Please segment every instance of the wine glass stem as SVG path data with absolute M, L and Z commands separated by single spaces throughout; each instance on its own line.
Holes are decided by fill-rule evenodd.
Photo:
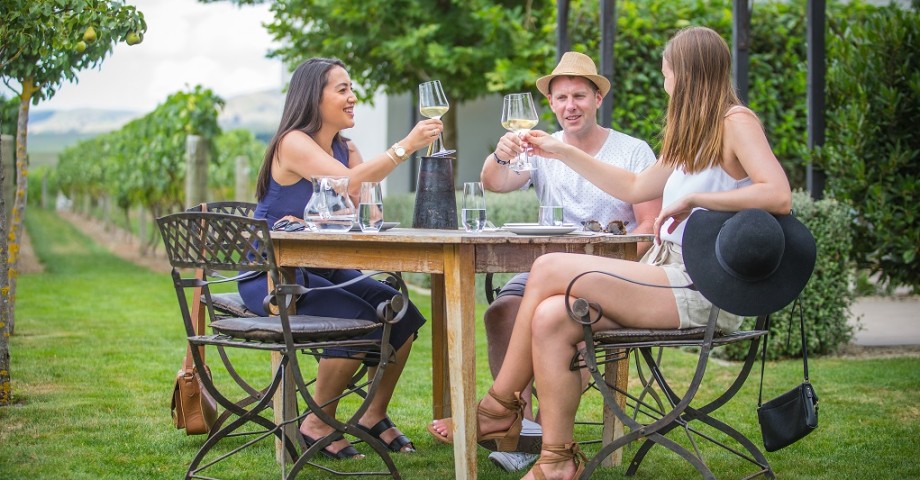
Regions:
M 519 155 L 519 160 L 522 164 L 518 167 L 524 167 L 528 164 L 529 160 L 526 147 L 525 148 L 522 142 L 522 151 Z M 517 134 L 523 143 L 524 132 L 518 132 Z
M 440 132 L 435 141 L 430 144 L 426 156 L 430 156 L 436 152 L 441 153 L 446 151 L 443 145 L 443 138 Z

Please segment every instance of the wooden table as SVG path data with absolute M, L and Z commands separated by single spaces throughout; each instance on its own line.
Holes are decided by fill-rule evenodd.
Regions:
M 433 384 L 433 418 L 454 417 L 454 435 L 455 475 L 457 479 L 476 479 L 476 430 L 475 325 L 475 273 L 527 272 L 536 258 L 549 252 L 573 252 L 636 260 L 637 242 L 651 241 L 651 235 L 597 235 L 523 236 L 501 231 L 474 234 L 461 231 L 396 228 L 380 233 L 343 233 L 271 232 L 279 267 L 351 268 L 366 270 L 384 270 L 431 273 Z

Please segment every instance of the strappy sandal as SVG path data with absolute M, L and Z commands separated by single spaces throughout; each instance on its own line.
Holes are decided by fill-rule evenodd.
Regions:
M 532 471 L 536 480 L 546 480 L 541 465 L 567 462 L 571 460 L 575 462 L 576 468 L 575 474 L 570 479 L 577 480 L 584 471 L 587 458 L 575 442 L 561 445 L 543 444 L 542 450 L 552 453 L 555 457 L 549 458 L 541 456 L 536 462 Z
M 515 392 L 512 397 L 499 397 L 491 387 L 488 394 L 500 404 L 506 411 L 497 412 L 483 408 L 481 402 L 477 407 L 477 414 L 492 419 L 500 420 L 514 417 L 512 423 L 507 430 L 495 432 L 483 435 L 478 433 L 478 421 L 477 425 L 477 441 L 480 446 L 492 451 L 539 453 L 542 445 L 542 436 L 521 436 L 524 403 L 520 396 L 520 392 Z M 447 434 L 443 435 L 434 428 L 433 424 L 429 424 L 427 429 L 438 442 L 449 444 L 453 444 L 453 431 L 451 419 L 444 419 L 444 424 L 447 428 Z
M 357 428 L 361 429 L 377 439 L 382 444 L 386 446 L 390 451 L 398 453 L 411 453 L 416 452 L 415 446 L 407 436 L 403 434 L 398 435 L 389 443 L 384 442 L 381 436 L 385 431 L 397 427 L 389 417 L 385 417 L 372 427 L 368 428 L 358 423 Z M 408 445 L 409 449 L 404 450 Z
M 328 458 L 337 460 L 354 459 L 362 459 L 366 457 L 358 451 L 354 446 L 349 444 L 349 445 L 334 453 L 327 449 L 330 447 L 328 446 L 318 451 L 320 453 Z M 318 440 L 300 432 L 304 442 L 308 448 L 312 447 Z M 332 438 L 333 442 L 339 441 L 345 439 L 340 432 Z

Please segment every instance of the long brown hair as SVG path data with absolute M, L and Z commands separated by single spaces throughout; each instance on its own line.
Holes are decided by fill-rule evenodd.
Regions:
M 312 58 L 300 64 L 292 76 L 288 89 L 279 126 L 275 134 L 267 147 L 257 182 L 256 193 L 256 198 L 261 201 L 268 192 L 270 182 L 272 165 L 277 153 L 281 139 L 288 133 L 295 130 L 301 131 L 312 137 L 322 126 L 323 122 L 319 107 L 324 89 L 328 82 L 328 72 L 336 66 L 346 69 L 344 62 L 334 58 Z M 343 141 L 337 133 L 332 142 Z
M 731 107 L 741 104 L 732 85 L 730 51 L 726 42 L 717 32 L 705 27 L 688 27 L 678 32 L 666 45 L 663 56 L 673 72 L 674 82 L 673 90 L 669 100 L 662 144 L 661 157 L 664 164 L 675 168 L 679 167 L 688 173 L 694 173 L 721 164 L 725 114 Z

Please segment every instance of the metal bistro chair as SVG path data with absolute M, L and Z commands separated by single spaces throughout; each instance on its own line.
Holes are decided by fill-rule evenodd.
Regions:
M 572 299 L 568 292 L 583 275 L 598 274 L 619 277 L 608 272 L 592 271 L 584 273 L 573 279 L 567 290 L 566 303 L 570 317 L 584 326 L 585 349 L 577 352 L 570 365 L 571 369 L 587 368 L 606 405 L 630 431 L 626 434 L 604 445 L 588 463 L 581 478 L 587 479 L 607 456 L 634 441 L 645 439 L 634 455 L 626 472 L 627 477 L 634 475 L 651 448 L 658 444 L 674 452 L 687 461 L 706 479 L 716 479 L 706 464 L 696 439 L 704 439 L 755 465 L 757 470 L 745 478 L 763 475 L 767 478 L 775 478 L 767 459 L 751 440 L 731 426 L 710 415 L 724 405 L 739 391 L 747 378 L 755 361 L 760 340 L 766 333 L 767 315 L 757 317 L 753 330 L 723 334 L 715 327 L 720 309 L 713 304 L 706 327 L 668 330 L 627 328 L 593 332 L 591 327 L 603 314 L 598 304 L 583 298 Z M 703 382 L 708 361 L 713 348 L 737 342 L 749 342 L 748 352 L 736 378 L 720 396 L 702 405 L 693 404 L 694 398 Z M 665 377 L 661 364 L 662 348 L 698 348 L 698 356 L 693 377 L 683 395 L 677 394 Z M 642 389 L 639 395 L 633 395 L 606 382 L 599 366 L 628 360 L 630 353 L 635 354 Z M 737 448 L 695 426 L 693 422 L 702 423 L 729 437 L 743 448 Z M 683 430 L 692 447 L 692 451 L 666 436 L 677 429 Z M 633 415 L 629 415 L 617 400 L 617 396 L 623 396 L 632 402 Z M 642 363 L 649 372 L 649 379 L 644 376 Z
M 221 462 L 265 439 L 277 438 L 293 462 L 281 461 L 282 478 L 292 479 L 308 464 L 334 474 L 358 474 L 400 476 L 386 448 L 357 426 L 357 421 L 367 409 L 387 366 L 395 356 L 389 341 L 391 326 L 402 318 L 409 306 L 406 285 L 397 277 L 398 293 L 377 307 L 378 321 L 317 317 L 289 314 L 288 309 L 296 299 L 308 293 L 345 287 L 365 278 L 382 276 L 395 277 L 392 272 L 370 272 L 343 284 L 313 288 L 283 283 L 280 271 L 276 264 L 268 225 L 265 221 L 225 213 L 185 212 L 165 216 L 157 220 L 173 270 L 172 277 L 194 362 L 199 371 L 205 371 L 199 347 L 234 348 L 280 353 L 281 359 L 267 387 L 253 390 L 259 393 L 255 402 L 234 402 L 206 375 L 201 376 L 203 385 L 219 404 L 237 418 L 213 430 L 190 464 L 185 478 L 214 478 L 211 470 L 205 477 L 203 471 L 217 466 Z M 344 423 L 325 414 L 310 394 L 308 387 L 315 380 L 305 381 L 297 353 L 320 355 L 329 348 L 347 348 L 380 357 L 375 376 L 354 387 L 366 390 L 366 395 L 354 412 Z M 267 311 L 274 305 L 279 314 L 266 317 L 225 317 L 217 314 L 211 292 L 211 285 L 239 280 L 240 275 L 233 276 L 231 272 L 264 272 L 275 286 L 264 302 Z M 387 470 L 375 472 L 338 472 L 310 461 L 342 433 L 356 437 L 369 445 L 385 464 Z M 284 426 L 297 425 L 308 414 L 313 414 L 335 429 L 306 449 L 301 439 L 288 438 Z M 282 411 L 283 422 L 276 423 L 262 413 L 272 408 L 272 399 L 280 389 L 282 396 L 299 394 L 305 406 L 305 412 Z M 186 292 L 199 288 L 213 334 L 196 333 Z M 292 378 L 296 392 L 285 391 L 285 376 Z M 181 274 L 188 269 L 197 269 L 206 273 L 201 277 Z M 359 338 L 378 330 L 382 331 L 380 340 Z M 247 437 L 245 443 L 227 440 L 234 437 Z M 224 272 L 231 276 L 215 277 L 214 272 Z M 216 449 L 223 441 L 227 445 L 220 450 Z M 342 396 L 355 392 L 347 390 Z

